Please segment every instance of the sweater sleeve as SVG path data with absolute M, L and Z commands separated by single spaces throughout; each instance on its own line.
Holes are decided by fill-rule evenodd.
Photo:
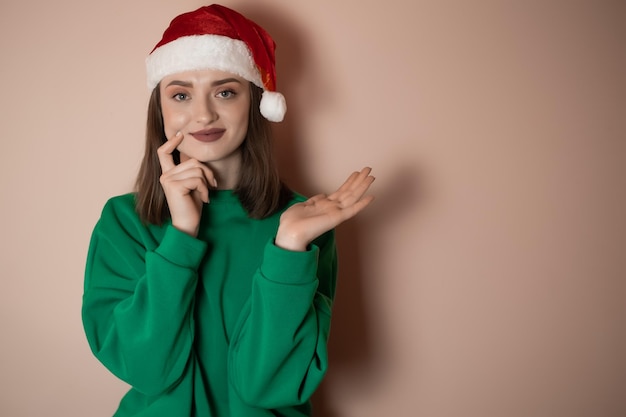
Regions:
M 283 250 L 270 243 L 266 246 L 264 259 L 253 279 L 251 297 L 240 317 L 232 339 L 229 357 L 230 383 L 244 402 L 251 406 L 270 409 L 296 405 L 308 401 L 322 380 L 327 370 L 327 342 L 330 328 L 332 303 L 334 295 L 336 278 L 336 253 L 334 232 L 329 232 L 316 241 L 307 252 L 294 252 Z
M 190 357 L 194 335 L 193 306 L 197 275 L 197 268 L 206 250 L 205 244 L 167 225 L 162 239 L 158 245 L 130 207 L 121 207 L 109 202 L 105 207 L 92 235 L 87 260 L 82 311 L 83 323 L 88 342 L 94 354 L 112 373 L 146 395 L 156 395 L 166 390 L 179 380 Z

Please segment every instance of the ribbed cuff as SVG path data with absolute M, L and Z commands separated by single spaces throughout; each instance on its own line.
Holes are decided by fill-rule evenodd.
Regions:
M 285 250 L 275 245 L 272 239 L 265 247 L 263 262 L 260 269 L 263 276 L 269 280 L 280 283 L 291 284 L 303 284 L 312 282 L 317 279 L 317 269 L 319 252 L 319 248 L 315 245 L 311 245 L 308 250 L 302 252 Z
M 180 266 L 190 268 L 194 268 L 198 267 L 207 249 L 207 243 L 175 228 L 174 226 L 168 225 L 162 241 L 155 251 L 158 254 L 169 261 Z

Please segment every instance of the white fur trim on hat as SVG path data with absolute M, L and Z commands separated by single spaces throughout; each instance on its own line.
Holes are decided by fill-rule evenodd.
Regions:
M 164 77 L 180 72 L 204 69 L 213 69 L 233 73 L 253 83 L 263 89 L 264 87 L 258 70 L 246 44 L 242 41 L 219 35 L 193 35 L 179 38 L 161 46 L 152 52 L 146 59 L 147 79 L 148 87 L 153 90 Z

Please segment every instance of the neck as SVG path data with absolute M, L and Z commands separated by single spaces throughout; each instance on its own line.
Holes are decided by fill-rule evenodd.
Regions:
M 204 162 L 212 171 L 217 181 L 217 190 L 231 190 L 236 188 L 239 182 L 240 178 L 241 165 L 242 161 L 241 151 L 240 149 L 225 158 L 215 161 Z
M 206 164 L 214 174 L 217 181 L 217 190 L 231 190 L 236 188 L 239 182 L 240 176 L 241 160 L 241 156 L 239 153 L 229 158 L 234 160 L 223 160 L 212 162 L 207 162 Z

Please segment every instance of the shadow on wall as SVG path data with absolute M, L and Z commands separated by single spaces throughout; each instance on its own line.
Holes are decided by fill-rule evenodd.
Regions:
M 337 243 L 340 259 L 336 302 L 334 308 L 329 350 L 330 367 L 335 375 L 346 372 L 353 376 L 360 378 L 381 366 L 381 356 L 373 351 L 371 324 L 367 314 L 372 312 L 372 308 L 365 305 L 361 242 L 375 238 L 377 228 L 385 223 L 385 219 L 399 208 L 406 209 L 416 204 L 412 200 L 415 195 L 407 190 L 416 189 L 414 169 L 401 169 L 390 181 L 397 186 L 387 188 L 383 196 L 377 196 L 377 201 L 366 210 L 367 216 L 361 215 L 341 225 L 337 230 Z M 310 49 L 301 31 L 290 23 L 288 18 L 281 15 L 280 10 L 270 9 L 253 3 L 239 9 L 242 13 L 258 23 L 271 34 L 277 45 L 277 89 L 287 97 L 295 97 L 297 92 L 307 97 L 307 108 L 317 104 L 317 92 L 330 90 L 319 88 L 323 81 L 318 71 L 312 69 L 324 67 L 310 61 L 311 56 L 306 53 Z M 317 193 L 300 171 L 302 154 L 299 148 L 301 134 L 299 130 L 301 116 L 307 113 L 306 109 L 300 109 L 295 102 L 288 102 L 288 116 L 284 122 L 273 125 L 276 141 L 275 153 L 282 177 L 290 187 L 306 195 L 313 195 Z M 314 416 L 340 417 L 333 408 L 324 382 L 313 397 Z M 369 381 L 358 381 L 365 384 Z
M 336 301 L 333 307 L 333 318 L 329 343 L 329 361 L 330 373 L 336 375 L 346 372 L 352 375 L 359 375 L 368 374 L 375 361 L 372 348 L 370 323 L 367 316 L 369 310 L 365 303 L 360 241 L 361 223 L 357 218 L 343 224 L 338 228 L 336 233 L 339 258 L 339 268 Z M 313 398 L 314 416 L 327 417 L 339 417 L 337 411 L 332 409 L 332 403 L 327 395 L 329 384 L 322 383 L 320 387 Z
M 388 278 L 378 268 L 364 270 L 371 265 L 381 264 L 381 260 L 365 261 L 364 254 L 373 254 L 384 253 L 380 245 L 386 245 L 380 238 L 383 234 L 382 228 L 394 224 L 398 219 L 402 219 L 406 212 L 415 210 L 423 200 L 425 187 L 421 183 L 422 177 L 416 167 L 399 167 L 398 171 L 385 180 L 386 187 L 376 192 L 376 201 L 357 217 L 339 226 L 337 230 L 337 242 L 340 260 L 336 302 L 333 308 L 333 317 L 329 348 L 330 374 L 346 376 L 349 381 L 364 390 L 361 394 L 367 394 L 371 388 L 376 389 L 376 384 L 383 379 L 387 369 L 385 349 L 385 329 L 376 328 L 372 318 L 374 314 L 384 314 L 376 311 L 376 305 L 368 305 L 368 294 L 372 296 L 372 291 L 368 290 L 368 277 L 379 285 Z M 315 417 L 341 417 L 332 407 L 332 402 L 328 396 L 328 383 L 324 382 L 313 398 Z

